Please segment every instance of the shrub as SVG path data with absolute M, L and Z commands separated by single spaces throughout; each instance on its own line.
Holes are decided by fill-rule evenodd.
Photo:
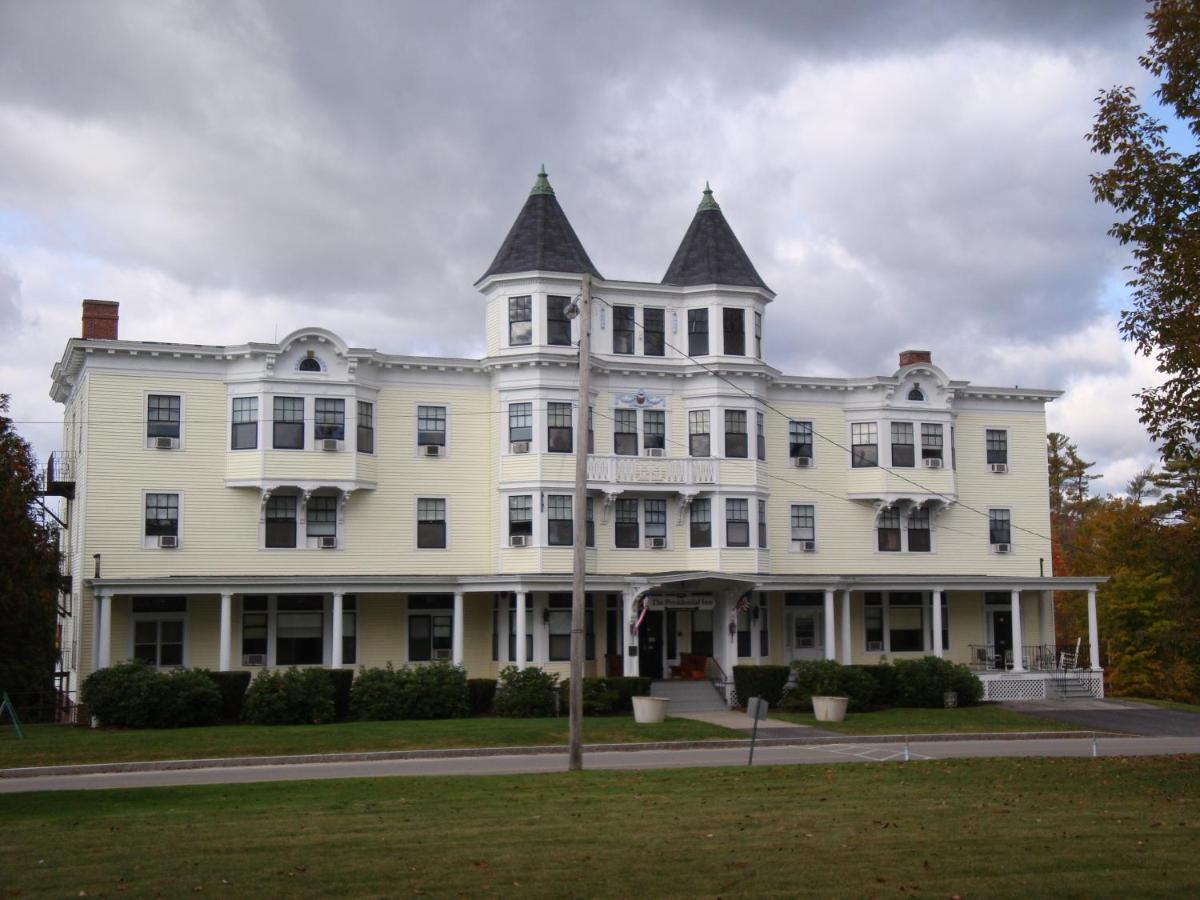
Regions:
M 539 717 L 554 716 L 557 711 L 558 676 L 547 672 L 539 667 L 528 667 L 522 670 L 514 666 L 508 666 L 501 671 L 494 702 L 496 715 L 511 717 Z
M 294 667 L 283 671 L 266 669 L 255 676 L 248 689 L 243 708 L 243 720 L 252 724 L 318 724 L 330 722 L 334 717 L 334 684 L 323 669 L 298 669 Z
M 221 721 L 228 723 L 236 723 L 240 721 L 245 695 L 252 676 L 250 672 L 240 671 L 216 672 L 205 669 L 205 674 L 214 682 L 221 695 L 222 703 Z
M 632 711 L 632 697 L 648 695 L 652 682 L 651 678 L 635 677 L 586 677 L 583 681 L 583 711 L 585 715 L 597 715 L 627 713 Z M 570 679 L 564 679 L 559 684 L 559 709 L 565 712 L 568 708 Z
M 793 683 L 780 704 L 783 709 L 801 711 L 811 711 L 811 696 L 845 696 L 849 698 L 848 708 L 857 712 L 875 705 L 878 681 L 863 670 L 872 667 L 844 666 L 832 660 L 800 660 L 792 663 Z
M 223 702 L 221 691 L 208 673 L 201 670 L 179 670 L 164 674 L 155 674 L 159 682 L 154 693 L 155 701 L 149 721 L 152 727 L 166 728 L 213 725 L 221 721 Z
M 447 662 L 435 662 L 410 669 L 404 685 L 404 718 L 415 719 L 438 719 L 466 717 L 470 712 L 467 679 L 465 669 Z
M 143 663 L 131 661 L 95 671 L 82 684 L 81 700 L 103 726 L 130 728 L 149 727 L 155 717 L 154 709 L 158 702 L 157 695 L 161 686 L 161 678 L 156 671 Z
M 874 705 L 878 707 L 893 707 L 897 705 L 898 687 L 896 669 L 890 663 L 877 663 L 879 664 L 855 666 L 875 682 Z
M 334 715 L 337 721 L 343 721 L 350 717 L 350 697 L 355 672 L 351 669 L 331 669 L 325 670 L 332 683 L 334 694 Z
M 736 695 L 740 704 L 744 706 L 751 697 L 760 697 L 768 702 L 769 706 L 777 706 L 781 700 L 790 675 L 789 666 L 761 665 L 757 666 L 735 665 L 733 671 Z
M 982 698 L 983 690 L 981 682 L 966 666 L 935 657 L 928 656 L 917 659 L 897 661 L 894 665 L 897 691 L 896 704 L 905 707 L 941 708 L 944 704 L 944 694 L 948 691 L 956 691 L 958 706 L 970 706 L 978 704 Z
M 404 717 L 404 682 L 408 676 L 408 670 L 395 670 L 389 662 L 387 668 L 363 668 L 353 682 L 350 698 L 350 714 L 354 719 L 379 721 L 400 719 Z
M 623 677 L 611 677 L 604 680 L 617 692 L 617 701 L 613 709 L 618 712 L 632 712 L 632 696 L 646 696 L 650 693 L 652 681 L 649 677 L 625 676 Z
M 468 703 L 470 715 L 475 716 L 486 716 L 492 712 L 494 699 L 497 687 L 497 679 L 468 679 L 467 683 L 468 693 Z

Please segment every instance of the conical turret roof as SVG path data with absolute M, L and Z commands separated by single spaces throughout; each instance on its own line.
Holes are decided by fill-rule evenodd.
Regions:
M 559 204 L 543 167 L 526 201 L 491 264 L 480 280 L 493 275 L 538 270 L 571 273 L 589 273 L 598 278 L 602 277 L 595 267 Z
M 759 275 L 714 199 L 712 189 L 706 184 L 702 200 L 686 233 L 662 281 L 663 284 L 686 286 L 712 284 L 758 287 L 769 290 Z

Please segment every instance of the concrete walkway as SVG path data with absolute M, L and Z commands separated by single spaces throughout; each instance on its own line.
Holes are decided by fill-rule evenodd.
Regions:
M 1068 723 L 1092 730 L 1162 737 L 1200 737 L 1200 713 L 1158 707 L 1151 704 L 1121 699 L 1103 699 L 1079 700 L 1071 699 L 1004 703 L 1007 708 L 1034 716 Z

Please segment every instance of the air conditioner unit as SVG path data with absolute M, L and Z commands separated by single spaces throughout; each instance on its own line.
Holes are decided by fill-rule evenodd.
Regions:
M 244 654 L 242 658 L 242 665 L 250 667 L 260 667 L 266 665 L 265 654 Z
M 337 540 L 336 536 L 319 536 L 319 549 L 337 549 Z
M 176 448 L 176 439 L 171 437 L 157 437 L 154 441 L 154 445 L 155 449 L 161 449 L 168 450 Z
M 936 469 L 941 469 L 943 466 L 943 461 L 941 458 L 933 457 L 923 459 L 923 465 L 925 468 Z
M 1011 552 L 1011 544 L 1007 543 L 999 543 L 993 545 L 993 548 L 996 553 L 1001 553 L 1006 554 Z
M 798 542 L 799 549 L 804 552 L 815 552 L 815 540 L 803 540 Z
M 175 535 L 160 535 L 158 538 L 158 547 L 162 549 L 175 549 L 178 545 L 178 537 Z
M 667 541 L 665 537 L 648 537 L 646 540 L 646 546 L 651 549 L 665 549 L 667 545 Z
M 868 641 L 866 646 L 867 652 L 883 652 L 883 641 Z
M 530 452 L 530 441 L 515 441 L 511 443 L 510 448 L 511 452 L 515 454 L 525 454 Z
M 794 466 L 798 468 L 809 468 L 813 466 L 813 461 L 811 457 L 803 456 L 792 457 Z
M 526 535 L 510 535 L 509 540 L 509 547 L 524 547 L 528 545 L 530 538 Z
M 333 438 L 327 438 L 321 440 L 321 449 L 324 451 L 338 451 L 338 440 Z
M 441 648 L 436 648 L 433 652 L 432 656 L 434 660 L 451 660 L 451 652 L 449 649 Z
M 434 445 L 423 445 L 423 455 L 431 457 L 438 457 L 442 455 L 443 449 L 441 445 Z
M 648 457 L 665 457 L 665 448 L 645 448 L 645 455 Z
M 1008 467 L 1006 463 L 993 463 L 989 465 L 991 473 L 1003 474 L 1008 472 Z

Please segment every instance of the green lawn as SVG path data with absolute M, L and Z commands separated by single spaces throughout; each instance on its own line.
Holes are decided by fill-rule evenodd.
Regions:
M 982 706 L 947 709 L 898 708 L 866 713 L 849 713 L 842 723 L 817 722 L 812 713 L 777 712 L 773 709 L 769 713 L 769 717 L 846 734 L 918 734 L 1078 730 L 1078 726 L 1023 714 L 1002 706 L 982 705 Z
M 106 791 L 0 795 L 0 843 L 5 897 L 80 896 L 175 897 L 189 895 L 288 897 L 463 895 L 669 897 L 749 896 L 1107 897 L 1200 895 L 1200 868 L 1194 865 L 1200 830 L 1200 758 L 978 760 L 517 776 L 440 778 L 423 777 Z
M 114 730 L 61 726 L 26 726 L 26 740 L 18 740 L 10 727 L 0 728 L 0 768 L 103 762 L 445 748 L 567 744 L 569 721 L 564 717 L 532 719 L 481 718 L 426 721 L 357 722 L 317 726 L 253 726 L 247 725 L 155 730 Z M 603 743 L 745 737 L 744 733 L 685 719 L 670 718 L 660 725 L 637 725 L 629 715 L 584 719 L 584 741 L 591 743 Z

